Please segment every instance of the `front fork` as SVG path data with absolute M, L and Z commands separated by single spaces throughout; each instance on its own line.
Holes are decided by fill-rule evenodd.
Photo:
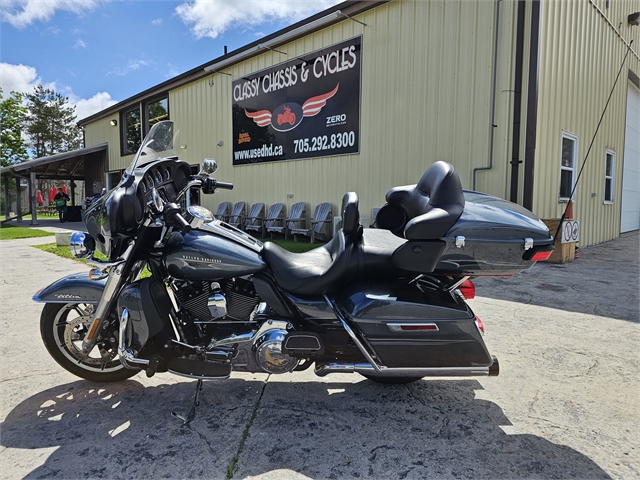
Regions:
M 127 267 L 134 245 L 132 242 L 126 250 L 121 259 L 114 263 L 103 262 L 93 259 L 87 261 L 87 263 L 103 268 L 103 270 L 108 270 L 108 277 L 106 281 L 103 293 L 92 315 L 92 321 L 89 330 L 82 343 L 82 350 L 85 355 L 89 354 L 95 346 L 100 333 L 103 327 L 103 321 L 108 316 L 112 309 L 114 303 L 128 275 L 125 275 L 125 270 L 131 271 Z

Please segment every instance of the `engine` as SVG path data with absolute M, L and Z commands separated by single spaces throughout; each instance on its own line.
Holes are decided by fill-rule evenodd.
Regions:
M 252 282 L 241 277 L 219 282 L 197 281 L 174 281 L 172 285 L 173 290 L 181 306 L 200 329 L 198 333 L 192 332 L 206 342 L 211 341 L 206 350 L 211 351 L 220 346 L 238 345 L 238 351 L 233 361 L 233 369 L 254 372 L 262 371 L 274 374 L 290 372 L 298 366 L 299 359 L 284 353 L 282 347 L 286 336 L 293 330 L 288 321 L 265 319 L 258 329 L 249 332 L 245 331 L 247 323 L 258 324 L 260 320 L 258 310 L 260 300 L 254 289 Z M 189 323 L 183 324 L 185 330 Z
M 177 281 L 172 285 L 177 298 L 194 321 L 198 323 L 215 323 L 225 321 L 232 321 L 248 322 L 259 303 L 259 299 L 251 282 L 242 278 L 238 278 L 222 282 L 194 281 Z

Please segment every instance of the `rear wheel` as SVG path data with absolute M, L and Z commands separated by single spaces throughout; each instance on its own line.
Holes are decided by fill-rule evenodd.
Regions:
M 422 377 L 394 377 L 378 376 L 367 374 L 360 374 L 369 380 L 379 383 L 386 384 L 406 384 L 414 382 L 422 379 Z
M 118 341 L 117 320 L 113 321 L 111 325 L 101 333 L 101 337 L 91 352 L 86 356 L 82 351 L 82 342 L 88 331 L 91 321 L 91 315 L 93 311 L 93 305 L 72 303 L 67 304 L 51 303 L 45 305 L 41 315 L 41 336 L 48 351 L 58 364 L 71 373 L 87 380 L 95 382 L 112 382 L 121 381 L 136 375 L 138 371 L 124 368 L 119 360 L 117 352 Z

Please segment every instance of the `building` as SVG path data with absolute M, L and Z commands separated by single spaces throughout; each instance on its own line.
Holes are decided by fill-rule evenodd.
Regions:
M 588 151 L 587 161 L 573 196 L 575 218 L 581 222 L 581 245 L 599 243 L 640 227 L 640 74 L 638 0 L 472 0 L 392 0 L 388 1 L 348 1 L 158 85 L 79 122 L 84 127 L 86 148 L 106 144 L 104 185 L 114 186 L 151 124 L 168 117 L 180 127 L 183 159 L 196 166 L 205 157 L 215 157 L 219 164 L 218 179 L 234 183 L 237 188 L 204 198 L 204 204 L 213 210 L 221 200 L 292 204 L 303 200 L 311 207 L 329 200 L 337 208 L 346 190 L 359 193 L 361 217 L 370 219 L 391 186 L 415 183 L 434 160 L 452 162 L 464 186 L 518 202 L 542 218 L 561 217 Z M 621 72 L 596 136 L 592 141 L 619 70 Z

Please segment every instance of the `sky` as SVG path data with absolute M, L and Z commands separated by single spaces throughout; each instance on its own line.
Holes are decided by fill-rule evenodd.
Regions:
M 39 84 L 63 94 L 76 109 L 77 121 L 171 78 L 208 62 L 224 54 L 224 46 L 230 52 L 340 2 L 340 0 L 123 0 L 0 0 L 0 84 L 5 99 L 11 91 L 30 92 Z

